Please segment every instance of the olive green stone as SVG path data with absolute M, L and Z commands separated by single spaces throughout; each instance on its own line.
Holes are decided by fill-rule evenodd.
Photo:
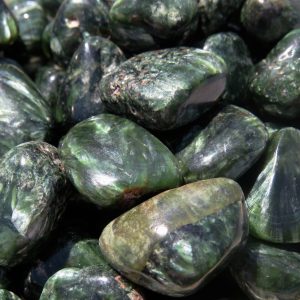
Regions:
M 300 148 L 300 131 L 293 128 L 284 128 L 273 134 L 264 158 L 260 166 L 260 172 L 253 187 L 247 199 L 247 204 L 250 222 L 250 233 L 255 236 L 263 240 L 280 243 L 300 243 L 300 154 L 298 149 Z
M 43 140 L 49 135 L 51 123 L 51 117 L 50 106 L 47 102 L 41 95 L 34 84 L 22 70 L 12 64 L 0 64 L 0 112 L 1 116 L 0 125 L 0 155 L 2 155 L 14 146 L 27 141 L 38 140 Z
M 62 62 L 67 64 L 85 36 L 92 35 L 108 35 L 108 6 L 104 0 L 87 0 L 83 1 L 73 0 L 65 0 L 60 7 L 55 17 L 51 34 L 50 43 L 51 50 L 56 58 Z
M 46 26 L 47 22 L 45 11 L 41 5 L 39 0 L 4 0 L 14 16 L 17 22 L 19 29 L 19 35 L 21 40 L 25 45 L 28 50 L 40 48 L 40 45 L 44 28 Z
M 197 0 L 133 0 L 114 0 L 110 9 L 109 15 L 110 19 L 110 27 L 113 40 L 121 47 L 136 53 L 157 48 L 166 43 L 173 44 L 181 44 L 197 29 L 198 19 Z
M 121 208 L 131 206 L 142 196 L 151 193 L 156 193 L 171 188 L 179 186 L 182 180 L 175 156 L 162 143 L 143 128 L 124 118 L 108 114 L 101 114 L 79 123 L 70 130 L 61 143 L 60 148 L 60 154 L 64 162 L 67 173 L 70 179 L 79 192 L 101 207 L 114 207 Z
M 226 84 L 226 66 L 222 58 L 210 52 L 192 48 L 174 48 L 147 52 L 133 57 L 119 66 L 116 71 L 109 74 L 103 78 L 100 84 L 100 92 L 102 100 L 109 110 L 114 113 L 124 115 L 140 123 L 145 127 L 160 130 L 165 130 L 172 129 L 187 124 L 196 119 L 209 109 L 216 101 L 223 92 Z
M 157 292 L 171 296 L 183 296 L 193 293 L 199 288 L 224 265 L 240 246 L 247 234 L 247 215 L 245 210 L 243 193 L 239 185 L 230 179 L 220 178 L 197 182 L 164 192 L 137 206 L 119 217 L 107 225 L 100 237 L 100 249 L 110 264 L 123 275 L 134 282 Z
M 250 81 L 250 88 L 251 96 L 260 110 L 261 109 L 265 113 L 272 116 L 288 119 L 292 119 L 300 116 L 300 92 L 299 88 L 300 82 L 300 29 L 291 32 L 283 38 L 264 60 L 259 63 L 256 67 L 256 71 Z
M 113 71 L 126 59 L 122 51 L 112 42 L 99 36 L 86 37 L 79 47 L 75 52 L 70 62 L 63 85 L 60 90 L 56 112 L 56 120 L 60 123 L 73 125 L 90 117 L 104 112 L 105 108 L 101 100 L 99 83 L 104 75 Z
M 199 26 L 202 31 L 205 35 L 209 35 L 222 29 L 222 28 L 226 23 L 230 16 L 234 13 L 239 10 L 244 1 L 244 0 L 198 0 L 199 18 L 200 16 Z
M 300 254 L 295 252 L 280 249 L 273 246 L 254 241 L 250 241 L 233 263 L 231 267 L 232 273 L 243 290 L 249 295 L 250 299 L 258 300 L 267 299 L 295 300 L 300 298 Z
M 40 300 L 55 300 L 70 299 L 83 300 L 90 299 L 113 300 L 143 300 L 143 297 L 138 292 L 134 290 L 130 283 L 125 280 L 114 271 L 102 271 L 100 267 L 95 266 L 81 269 L 75 268 L 65 268 L 53 275 L 47 282 L 43 290 Z
M 15 20 L 13 16 L 3 1 L 4 0 L 0 0 L 0 25 L 1 23 L 0 30 L 0 46 L 5 45 L 9 45 L 11 44 L 17 39 L 18 35 L 18 27 Z
M 279 39 L 290 31 L 299 26 L 300 22 L 300 2 L 297 0 L 269 0 L 265 1 L 259 0 L 246 0 L 241 11 L 241 21 L 246 30 L 254 36 L 264 42 L 273 42 Z
M 12 292 L 9 291 L 4 289 L 0 289 L 0 299 L 3 300 L 21 300 L 21 298 L 20 298 Z
M 205 129 L 201 130 L 197 136 L 183 149 L 175 156 L 182 164 L 184 172 L 184 178 L 186 182 L 190 182 L 217 177 L 224 177 L 236 179 L 242 175 L 256 162 L 263 152 L 266 146 L 268 139 L 268 134 L 264 125 L 258 118 L 248 111 L 237 106 L 229 105 L 222 110 L 208 125 Z
M 228 70 L 227 80 L 227 84 L 226 89 L 222 97 L 226 103 L 244 104 L 248 93 L 248 84 L 249 76 L 253 70 L 253 65 L 248 48 L 242 38 L 238 35 L 232 32 L 225 32 L 223 33 L 219 33 L 212 35 L 206 39 L 203 49 L 209 51 L 213 52 L 223 58 L 226 63 Z
M 20 262 L 24 261 L 28 256 L 33 256 L 32 250 L 37 246 L 39 242 L 47 236 L 55 226 L 65 208 L 66 179 L 56 148 L 44 142 L 28 142 L 15 147 L 5 154 L 0 163 L 0 266 L 13 266 Z

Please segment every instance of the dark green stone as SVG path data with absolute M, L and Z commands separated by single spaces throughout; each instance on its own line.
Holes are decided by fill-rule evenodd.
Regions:
M 85 39 L 80 46 L 75 52 L 70 62 L 63 85 L 60 90 L 56 113 L 56 120 L 60 123 L 73 125 L 90 117 L 104 112 L 105 108 L 101 100 L 99 83 L 104 75 L 115 70 L 119 64 L 123 62 L 126 58 L 120 49 L 112 42 L 99 36 L 93 36 Z
M 111 32 L 113 40 L 122 47 L 133 52 L 140 52 L 157 48 L 163 43 L 179 44 L 185 41 L 197 28 L 198 21 L 197 0 L 142 0 L 114 0 L 109 12 Z
M 223 59 L 213 53 L 193 48 L 174 48 L 162 50 L 146 52 L 133 57 L 119 66 L 115 72 L 109 74 L 103 78 L 100 84 L 100 92 L 102 100 L 109 110 L 117 114 L 124 115 L 140 123 L 145 127 L 160 130 L 165 130 L 172 129 L 187 124 L 196 119 L 209 109 L 216 101 L 225 89 L 226 81 L 226 66 Z
M 298 0 L 269 0 L 265 1 L 259 0 L 246 0 L 241 12 L 241 21 L 246 30 L 254 36 L 264 42 L 273 42 L 279 39 L 290 31 L 299 26 L 300 22 L 300 4 Z
M 250 233 L 255 236 L 263 240 L 280 243 L 296 243 L 300 242 L 300 153 L 298 149 L 300 149 L 300 131 L 293 128 L 284 128 L 274 134 L 273 135 L 267 149 L 264 159 L 260 165 L 260 172 L 253 187 L 247 199 L 247 204 L 250 222 Z
M 15 147 L 5 154 L 0 163 L 0 265 L 3 266 L 13 266 L 22 261 L 28 257 L 33 255 L 32 251 L 42 239 L 47 237 L 56 224 L 64 210 L 65 205 L 66 179 L 61 162 L 58 158 L 57 148 L 43 142 L 28 142 Z
M 192 182 L 197 180 L 218 177 L 224 177 L 236 179 L 242 175 L 256 162 L 263 152 L 266 146 L 268 139 L 268 134 L 264 125 L 258 118 L 248 111 L 237 106 L 229 105 L 222 110 L 188 145 L 176 155 L 177 159 L 183 164 L 184 176 L 186 182 Z
M 0 25 L 1 23 L 0 30 L 0 46 L 5 45 L 9 45 L 11 44 L 17 39 L 18 35 L 18 27 L 16 22 L 13 16 L 7 7 L 3 0 L 0 0 Z
M 279 118 L 292 119 L 300 116 L 300 92 L 299 88 L 300 82 L 300 29 L 291 32 L 283 38 L 264 60 L 256 66 L 256 71 L 251 79 L 249 88 L 253 99 L 258 107 L 260 109 L 265 113 Z
M 233 263 L 231 267 L 232 273 L 243 290 L 249 295 L 250 299 L 258 300 L 267 299 L 295 300 L 300 298 L 300 254 L 295 252 L 279 249 L 273 246 L 254 241 L 250 241 Z
M 99 266 L 94 266 L 81 269 L 75 268 L 65 268 L 53 275 L 47 282 L 43 290 L 40 300 L 57 300 L 68 299 L 85 300 L 90 299 L 113 300 L 143 300 L 143 298 L 137 291 L 133 289 L 132 285 L 112 270 L 110 271 L 103 271 Z
M 40 2 L 42 6 L 45 10 L 50 16 L 55 16 L 60 6 L 63 2 L 63 0 L 40 0 Z
M 47 23 L 46 15 L 41 5 L 39 0 L 4 0 L 14 16 L 17 22 L 19 29 L 19 35 L 21 40 L 25 45 L 28 50 L 40 48 L 43 30 Z
M 227 84 L 226 89 L 222 97 L 226 103 L 244 104 L 247 93 L 248 84 L 249 76 L 253 70 L 253 65 L 248 48 L 242 38 L 236 34 L 232 32 L 224 32 L 215 34 L 206 39 L 203 49 L 209 51 L 213 52 L 223 58 L 226 63 L 228 70 L 227 80 Z
M 12 292 L 9 291 L 4 289 L 0 289 L 0 299 L 3 300 L 21 300 L 21 298 L 20 298 Z
M 108 114 L 102 114 L 79 123 L 69 131 L 61 143 L 60 148 L 60 153 L 65 165 L 68 176 L 79 192 L 101 207 L 111 207 L 124 208 L 133 205 L 137 199 L 144 195 L 161 191 L 179 186 L 182 181 L 176 159 L 167 147 L 143 128 L 124 118 Z
M 166 295 L 179 297 L 193 293 L 198 289 L 223 266 L 243 242 L 248 232 L 247 223 L 247 215 L 245 210 L 243 193 L 239 185 L 230 179 L 220 178 L 197 182 L 164 192 L 137 206 L 119 217 L 107 225 L 100 237 L 100 247 L 103 254 L 112 266 L 130 280 L 147 288 Z
M 54 22 L 54 20 L 51 20 L 45 27 L 42 35 L 41 46 L 42 50 L 44 54 L 47 58 L 52 58 L 52 54 L 51 50 L 50 45 L 51 36 Z
M 231 15 L 239 10 L 244 1 L 245 0 L 198 0 L 199 18 L 200 16 L 199 26 L 202 31 L 205 35 L 208 35 L 221 30 L 223 26 L 224 26 Z
M 108 31 L 108 6 L 104 0 L 87 0 L 83 1 L 73 0 L 65 0 L 59 9 L 55 17 L 50 42 L 50 46 L 53 53 L 56 58 L 67 64 L 85 36 L 92 35 L 107 35 Z
M 41 95 L 34 84 L 21 69 L 11 64 L 0 64 L 0 110 L 1 114 L 0 125 L 0 155 L 2 155 L 11 148 L 23 142 L 35 140 L 44 140 L 49 133 L 51 124 L 51 116 L 50 107 L 46 100 Z

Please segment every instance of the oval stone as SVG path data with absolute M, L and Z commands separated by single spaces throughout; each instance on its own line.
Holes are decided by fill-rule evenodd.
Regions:
M 13 44 L 12 43 L 17 39 L 18 35 L 18 27 L 16 22 L 12 14 L 6 5 L 3 1 L 4 0 L 0 0 L 0 25 L 1 23 L 0 30 L 0 46 Z
M 133 205 L 135 201 L 144 195 L 161 191 L 179 186 L 183 180 L 175 157 L 162 143 L 143 128 L 124 118 L 108 114 L 102 114 L 79 123 L 72 128 L 62 141 L 60 147 L 60 154 L 64 162 L 67 173 L 70 179 L 79 192 L 101 207 L 111 207 L 124 208 Z
M 101 99 L 110 111 L 114 113 L 124 115 L 134 120 L 148 128 L 160 130 L 169 130 L 189 123 L 195 120 L 210 108 L 224 91 L 226 83 L 226 66 L 222 58 L 210 52 L 192 48 L 174 48 L 147 52 L 133 57 L 119 66 L 116 71 L 109 74 L 103 78 L 100 84 L 100 89 Z
M 167 191 L 156 196 L 130 210 L 108 224 L 100 236 L 100 249 L 110 264 L 127 278 L 134 282 L 159 293 L 171 296 L 183 296 L 193 293 L 198 289 L 225 264 L 243 242 L 248 232 L 247 223 L 247 215 L 245 210 L 243 193 L 239 185 L 230 179 L 220 178 L 201 181 Z

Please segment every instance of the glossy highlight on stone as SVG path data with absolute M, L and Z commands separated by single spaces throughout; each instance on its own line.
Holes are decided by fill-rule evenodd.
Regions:
M 263 123 L 254 115 L 250 112 L 237 106 L 229 105 L 222 110 L 208 125 L 205 129 L 201 130 L 190 143 L 176 155 L 177 159 L 181 162 L 183 170 L 185 182 L 191 182 L 203 179 L 218 177 L 225 177 L 233 179 L 237 179 L 247 171 L 259 158 L 265 149 L 268 139 L 268 133 Z
M 243 193 L 239 185 L 230 179 L 220 178 L 200 181 L 167 191 L 156 196 L 130 210 L 108 224 L 100 236 L 100 248 L 105 257 L 112 266 L 131 281 L 162 294 L 179 297 L 194 293 L 198 289 L 206 283 L 209 278 L 225 265 L 228 260 L 242 244 L 248 233 L 247 220 Z
M 300 155 L 298 150 L 300 146 L 300 131 L 293 128 L 284 128 L 273 134 L 260 167 L 260 172 L 246 201 L 249 215 L 250 225 L 250 233 L 254 236 L 267 241 L 279 243 L 300 243 Z
M 167 147 L 143 128 L 124 118 L 108 114 L 102 114 L 81 122 L 74 126 L 63 139 L 60 146 L 60 154 L 70 179 L 79 192 L 89 198 L 89 200 L 102 207 L 127 208 L 133 205 L 139 198 L 148 194 L 155 193 L 178 186 L 182 183 L 181 174 L 176 159 Z
M 0 30 L 0 46 L 13 44 L 12 43 L 17 39 L 18 35 L 18 27 L 16 22 L 12 14 L 6 5 L 3 1 L 4 0 L 0 0 L 0 25 L 1 23 Z
M 223 59 L 213 53 L 199 49 L 182 47 L 146 52 L 133 57 L 119 66 L 116 71 L 109 74 L 103 78 L 100 84 L 100 89 L 101 99 L 109 111 L 128 117 L 148 128 L 160 130 L 167 130 L 176 128 L 189 123 L 195 120 L 215 104 L 216 101 L 223 92 L 226 84 L 226 66 Z

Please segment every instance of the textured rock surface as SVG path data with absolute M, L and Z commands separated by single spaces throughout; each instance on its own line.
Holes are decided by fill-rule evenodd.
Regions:
M 136 56 L 128 60 L 118 67 L 116 71 L 104 77 L 100 84 L 100 91 L 102 100 L 109 110 L 117 114 L 124 115 L 140 123 L 145 127 L 160 130 L 166 130 L 178 127 L 188 123 L 196 119 L 213 105 L 225 89 L 226 81 L 225 77 L 226 73 L 226 66 L 222 58 L 212 53 L 198 49 L 190 48 L 174 48 L 163 50 L 146 52 Z
M 11 44 L 17 39 L 18 35 L 18 27 L 16 22 L 13 16 L 3 1 L 4 0 L 0 0 L 0 25 L 1 23 L 0 30 L 0 46 L 3 45 L 7 45 Z
M 7 290 L 1 289 L 0 290 L 0 299 L 3 300 L 20 300 L 22 299 L 18 297 L 18 296 L 11 292 Z
M 208 278 L 224 265 L 243 241 L 247 233 L 247 217 L 243 201 L 243 193 L 240 187 L 230 179 L 219 178 L 197 182 L 164 192 L 137 206 L 124 214 L 107 225 L 100 237 L 100 247 L 102 252 L 112 266 L 129 279 L 136 283 L 160 293 L 172 296 L 182 296 L 193 293 L 206 282 Z

